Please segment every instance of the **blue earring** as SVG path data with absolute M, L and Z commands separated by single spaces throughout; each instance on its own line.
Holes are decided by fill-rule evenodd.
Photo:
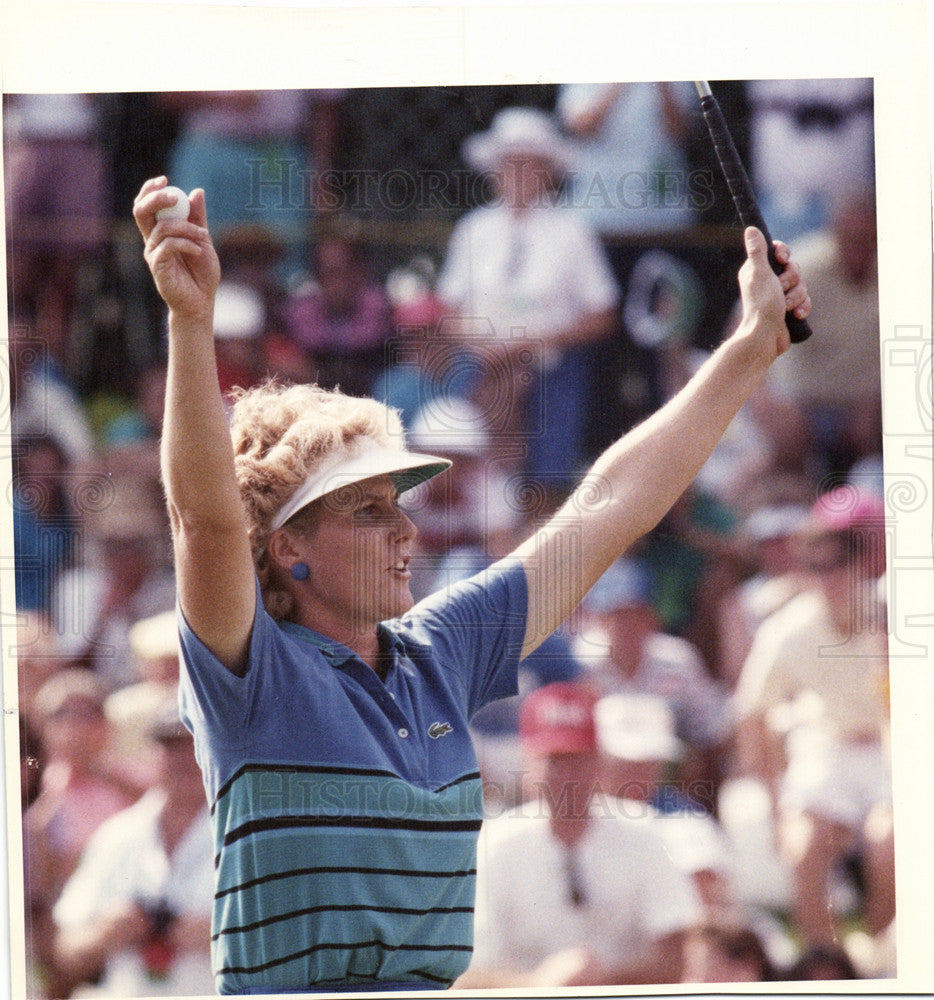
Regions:
M 291 576 L 297 581 L 304 581 L 309 577 L 310 571 L 308 565 L 303 562 L 296 562 L 291 568 Z

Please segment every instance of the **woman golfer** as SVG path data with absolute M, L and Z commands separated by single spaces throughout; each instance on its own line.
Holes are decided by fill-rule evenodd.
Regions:
M 213 962 L 220 993 L 276 993 L 347 990 L 436 989 L 449 985 L 467 966 L 471 950 L 476 839 L 482 816 L 481 785 L 467 727 L 470 715 L 489 700 L 515 693 L 518 662 L 564 621 L 611 562 L 662 517 L 697 472 L 733 416 L 788 342 L 784 311 L 809 312 L 807 291 L 784 245 L 776 251 L 785 268 L 780 280 L 771 273 L 761 233 L 746 231 L 747 260 L 739 273 L 744 315 L 738 329 L 675 399 L 604 453 L 557 516 L 485 574 L 413 606 L 407 568 L 417 530 L 399 507 L 400 492 L 444 470 L 447 461 L 405 451 L 398 418 L 379 403 L 303 387 L 266 386 L 242 395 L 228 418 L 216 380 L 211 315 L 220 267 L 208 232 L 203 191 L 193 192 L 189 220 L 156 219 L 156 212 L 174 202 L 163 177 L 145 183 L 133 208 L 149 267 L 169 311 L 169 374 L 163 437 L 163 471 L 173 533 L 182 651 L 181 713 L 194 738 L 212 811 L 216 851 Z

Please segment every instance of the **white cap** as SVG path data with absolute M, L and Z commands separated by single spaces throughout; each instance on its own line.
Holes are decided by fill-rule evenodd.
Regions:
M 489 435 L 482 412 L 467 400 L 456 396 L 440 396 L 427 401 L 414 417 L 407 436 L 411 444 L 418 448 L 429 448 L 449 453 L 467 455 L 482 455 L 489 446 Z
M 613 694 L 600 699 L 595 710 L 598 735 L 602 749 L 611 756 L 633 761 L 664 761 L 675 760 L 681 755 L 682 745 L 675 735 L 673 713 L 665 700 L 659 696 L 644 694 Z
M 689 874 L 710 870 L 727 876 L 732 873 L 728 848 L 723 835 L 714 820 L 708 815 L 687 813 L 678 815 L 664 816 L 655 828 L 660 835 L 671 858 L 677 867 Z
M 129 630 L 129 641 L 133 653 L 140 658 L 146 660 L 175 656 L 179 654 L 177 614 L 174 609 L 136 621 Z
M 798 504 L 785 504 L 783 505 L 767 505 L 753 510 L 746 519 L 742 527 L 742 533 L 751 540 L 758 542 L 791 537 L 804 522 L 808 515 L 808 508 Z
M 271 522 L 271 531 L 280 528 L 299 510 L 323 496 L 341 488 L 366 479 L 382 475 L 390 475 L 397 491 L 401 493 L 446 470 L 452 463 L 448 459 L 379 445 L 368 439 L 354 455 L 343 451 L 313 471 L 299 487 L 288 502 L 280 509 Z
M 215 296 L 213 324 L 214 338 L 218 340 L 237 339 L 254 339 L 262 333 L 265 322 L 265 307 L 259 293 L 252 287 L 235 282 L 223 281 L 218 286 Z
M 652 583 L 650 571 L 645 564 L 637 559 L 622 556 L 608 568 L 586 595 L 583 602 L 584 610 L 595 615 L 612 613 L 620 609 L 644 606 L 652 606 Z

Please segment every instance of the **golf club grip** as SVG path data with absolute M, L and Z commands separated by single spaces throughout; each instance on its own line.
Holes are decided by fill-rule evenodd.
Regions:
M 714 147 L 715 151 L 743 227 L 753 226 L 761 231 L 767 243 L 769 263 L 776 274 L 780 274 L 783 268 L 776 259 L 772 239 L 761 213 L 752 187 L 716 98 L 709 94 L 701 97 L 701 107 Z M 798 318 L 791 312 L 786 312 L 786 323 L 792 343 L 799 343 L 811 336 L 812 332 L 807 321 Z

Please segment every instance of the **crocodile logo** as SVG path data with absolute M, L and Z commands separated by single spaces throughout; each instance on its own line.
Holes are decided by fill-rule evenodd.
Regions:
M 453 731 L 453 727 L 447 722 L 433 722 L 428 730 L 429 737 L 433 739 L 437 739 L 450 733 Z

